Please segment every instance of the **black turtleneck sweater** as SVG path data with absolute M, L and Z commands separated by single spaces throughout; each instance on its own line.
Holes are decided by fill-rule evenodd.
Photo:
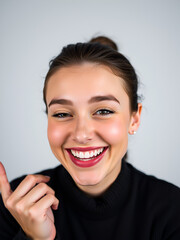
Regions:
M 158 179 L 152 176 L 148 176 L 134 168 L 132 165 L 123 161 L 121 172 L 115 181 L 102 196 L 94 198 L 88 196 L 79 189 L 77 187 L 69 174 L 61 165 L 53 169 L 45 170 L 40 174 L 49 175 L 51 179 L 48 185 L 55 190 L 56 196 L 60 201 L 58 210 L 54 212 L 55 222 L 57 233 L 56 239 L 61 240 L 151 240 L 180 240 L 180 189 L 174 185 Z M 4 206 L 0 196 L 0 239 L 3 240 L 23 240 L 28 239 L 23 232 L 18 224 Z M 12 189 L 15 189 L 25 176 L 11 182 Z

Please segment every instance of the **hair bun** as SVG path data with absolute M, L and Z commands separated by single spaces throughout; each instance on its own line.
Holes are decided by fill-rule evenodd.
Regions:
M 117 51 L 118 51 L 118 47 L 117 47 L 116 43 L 109 38 L 104 36 L 100 36 L 93 38 L 88 42 L 93 43 L 100 43 L 100 44 L 108 46 Z

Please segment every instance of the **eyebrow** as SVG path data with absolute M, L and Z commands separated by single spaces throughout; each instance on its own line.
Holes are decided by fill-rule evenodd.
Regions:
M 106 100 L 110 101 L 114 101 L 119 103 L 120 105 L 120 102 L 112 95 L 106 95 L 104 96 L 95 96 L 91 98 L 88 102 L 89 103 L 91 103 L 103 101 L 108 101 Z
M 114 101 L 120 104 L 120 102 L 112 95 L 104 95 L 102 96 L 95 96 L 91 98 L 88 102 L 88 103 L 92 103 L 104 101 Z M 67 105 L 73 106 L 73 102 L 67 99 L 52 99 L 48 106 L 49 108 L 52 105 L 56 104 Z

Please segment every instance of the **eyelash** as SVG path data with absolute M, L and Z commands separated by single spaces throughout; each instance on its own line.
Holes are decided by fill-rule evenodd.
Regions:
M 66 116 L 71 114 L 65 113 L 56 113 L 58 114 L 54 114 L 53 117 L 60 118 L 66 118 L 64 117 L 60 117 L 60 115 L 63 116 L 61 115 L 66 115 Z
M 115 112 L 107 109 L 100 109 L 96 111 L 96 113 L 99 112 L 107 112 L 102 114 L 96 114 L 99 115 L 103 115 L 101 116 L 109 115 L 114 113 Z M 54 114 L 53 117 L 59 118 L 63 119 L 61 118 L 65 118 L 72 115 L 68 113 L 56 113 L 58 114 Z M 65 117 L 60 117 L 60 115 L 62 116 L 63 115 L 67 116 Z
M 102 114 L 102 115 L 109 115 L 110 114 L 113 114 L 115 112 L 107 109 L 100 109 L 100 110 L 96 111 L 96 113 L 101 111 L 101 112 L 106 112 L 105 114 Z M 107 113 L 108 112 L 108 114 Z M 101 114 L 100 115 L 101 115 Z

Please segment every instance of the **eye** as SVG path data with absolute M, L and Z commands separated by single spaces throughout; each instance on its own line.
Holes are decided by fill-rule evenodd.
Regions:
M 72 116 L 68 113 L 59 113 L 52 115 L 53 117 L 58 118 L 65 118 L 70 117 Z
M 107 115 L 115 113 L 114 112 L 110 110 L 106 109 L 101 109 L 95 112 L 97 113 L 94 114 L 101 115 Z

